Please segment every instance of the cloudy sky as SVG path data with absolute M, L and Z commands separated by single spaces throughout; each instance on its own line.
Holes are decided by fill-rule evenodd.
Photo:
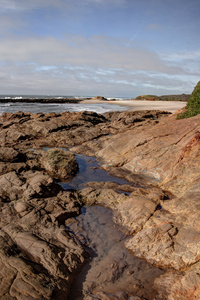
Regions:
M 0 0 L 0 94 L 39 94 L 93 96 L 100 95 L 108 97 L 133 97 L 143 94 L 154 94 L 158 95 L 184 93 L 190 93 L 200 78 L 200 0 L 194 0 L 41 0 Z

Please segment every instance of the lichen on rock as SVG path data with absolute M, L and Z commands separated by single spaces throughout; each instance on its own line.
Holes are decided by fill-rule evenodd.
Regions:
M 64 151 L 63 149 L 53 148 L 54 149 L 50 149 L 43 154 L 41 160 L 41 164 L 46 171 L 55 178 L 63 180 L 64 179 L 69 179 L 73 178 L 76 174 L 78 170 L 78 164 L 76 160 L 75 155 L 70 152 Z

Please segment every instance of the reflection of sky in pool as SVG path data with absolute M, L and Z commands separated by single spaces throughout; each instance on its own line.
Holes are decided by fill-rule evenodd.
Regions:
M 104 182 L 109 181 L 114 182 L 120 184 L 130 184 L 129 182 L 124 179 L 109 175 L 105 170 L 102 170 L 94 157 L 90 157 L 78 154 L 77 156 L 76 154 L 76 159 L 79 165 L 79 171 L 77 175 L 69 182 L 65 183 L 61 183 L 61 186 L 65 189 L 79 189 L 83 188 L 85 183 L 93 181 Z

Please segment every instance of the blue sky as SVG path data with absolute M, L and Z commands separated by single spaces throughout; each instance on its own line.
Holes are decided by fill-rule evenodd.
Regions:
M 158 95 L 171 94 L 190 93 L 200 78 L 200 4 L 199 0 L 94 0 L 0 0 L 0 94 L 45 94 L 91 96 L 102 95 L 108 97 L 133 97 L 143 94 L 154 94 Z

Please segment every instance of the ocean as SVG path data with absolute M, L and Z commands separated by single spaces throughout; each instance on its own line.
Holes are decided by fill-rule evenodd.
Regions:
M 118 104 L 100 103 L 96 104 L 92 103 L 85 104 L 85 103 L 32 103 L 17 102 L 13 103 L 7 102 L 5 103 L 0 103 L 0 116 L 4 112 L 8 112 L 13 113 L 19 111 L 35 113 L 47 113 L 51 112 L 60 113 L 66 111 L 74 112 L 87 111 L 93 111 L 102 114 L 106 112 L 113 111 L 123 111 L 129 109 L 125 106 L 117 105 Z M 55 99 L 70 98 L 74 99 L 74 98 L 78 99 L 87 98 L 87 97 L 62 96 L 41 95 L 37 96 L 33 95 L 25 95 L 21 96 L 15 95 L 0 95 L 0 99 L 4 99 L 9 101 L 9 99 L 15 99 L 15 100 L 19 99 L 19 101 L 23 99 L 35 99 L 37 102 L 37 99 L 50 99 L 54 98 Z M 123 98 L 117 98 L 121 100 Z

